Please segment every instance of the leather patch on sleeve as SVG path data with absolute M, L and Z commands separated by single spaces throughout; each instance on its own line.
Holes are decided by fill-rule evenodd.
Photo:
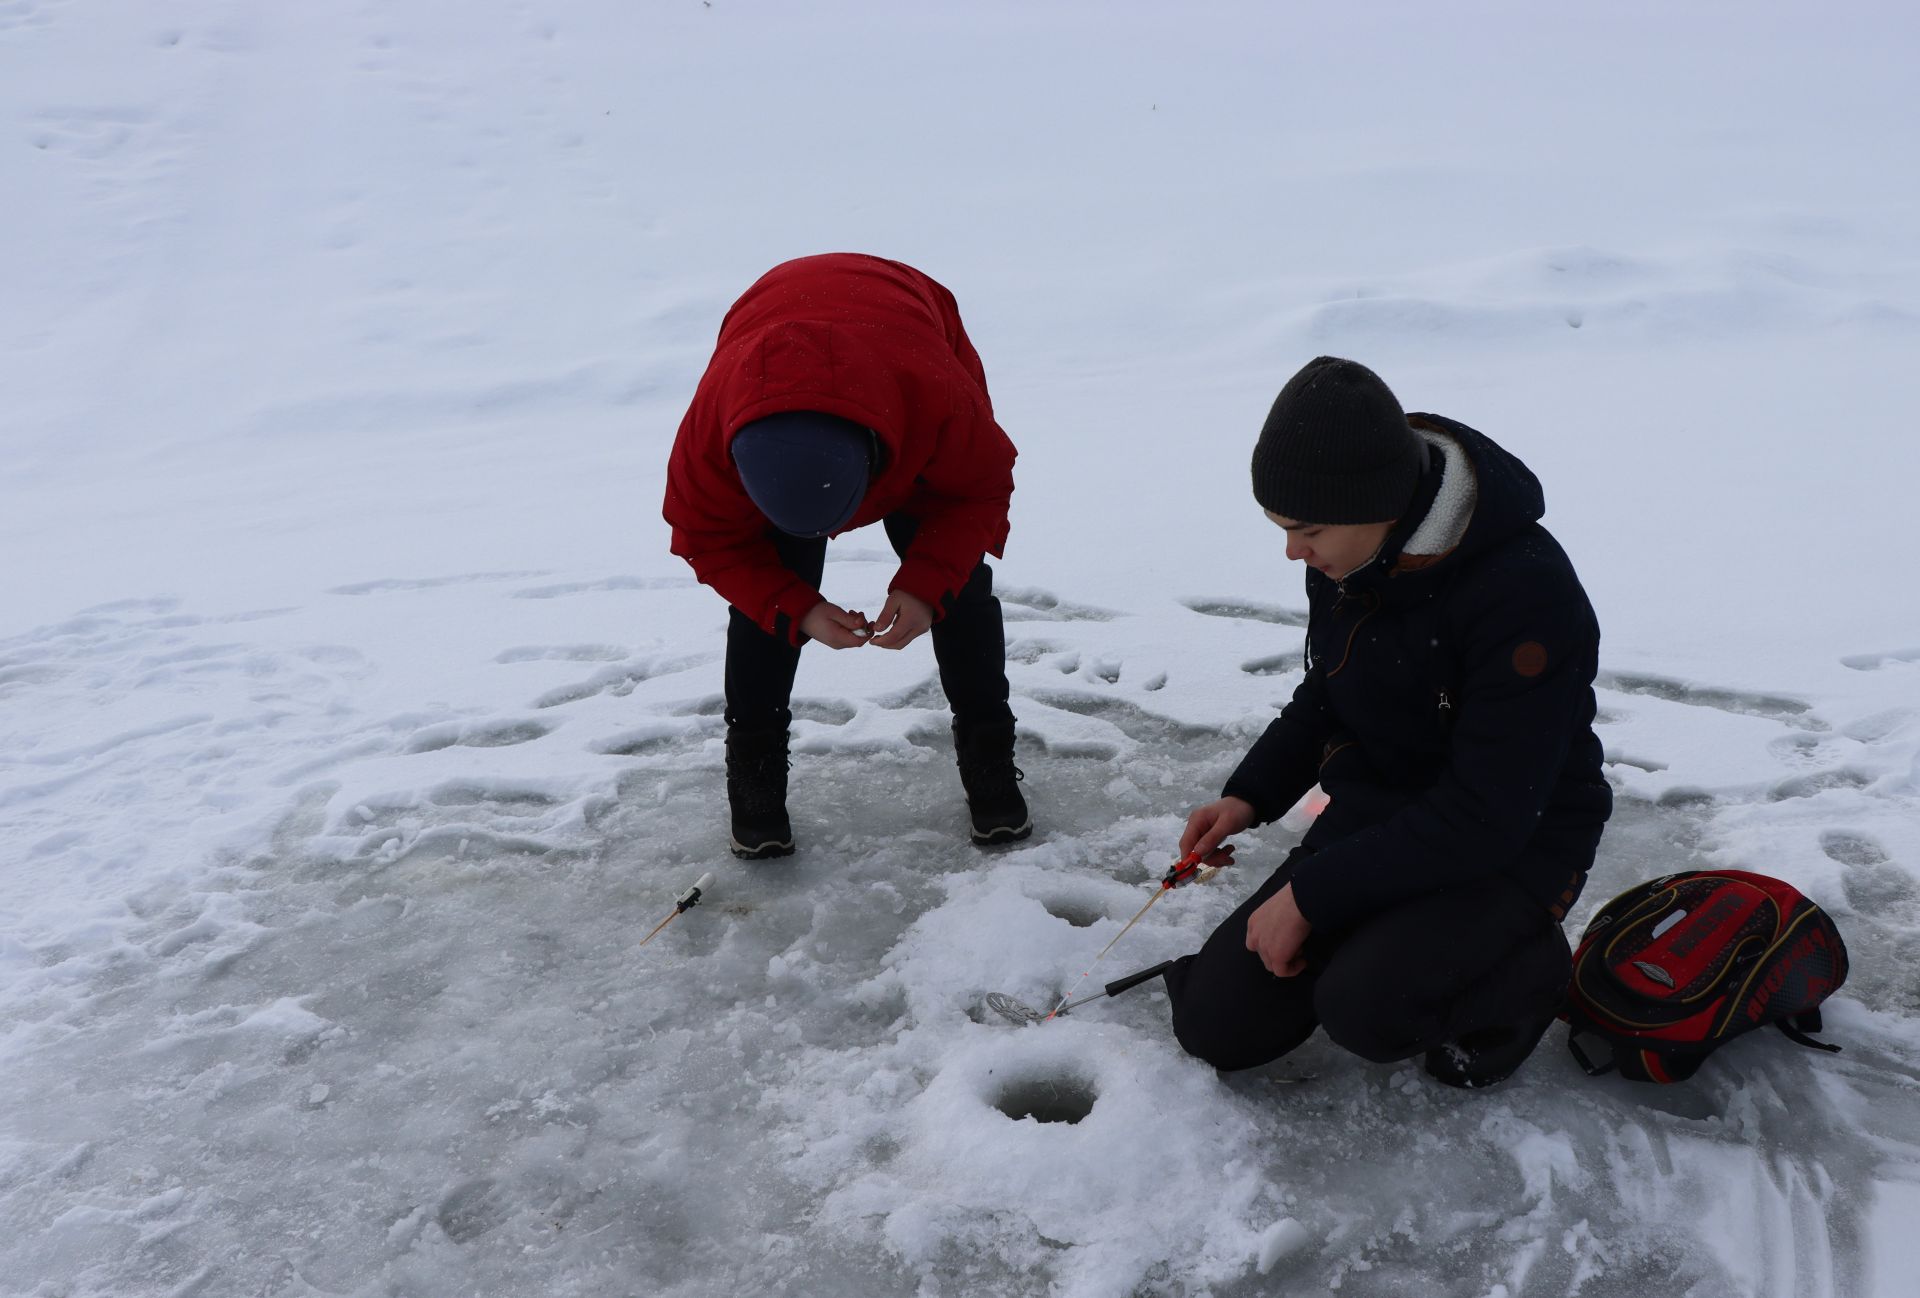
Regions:
M 1512 667 L 1519 676 L 1530 678 L 1538 676 L 1544 672 L 1548 664 L 1548 656 L 1546 648 L 1538 641 L 1528 641 L 1517 646 L 1512 655 Z

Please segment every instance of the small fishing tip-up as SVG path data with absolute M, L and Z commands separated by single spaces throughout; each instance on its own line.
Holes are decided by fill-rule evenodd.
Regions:
M 709 872 L 704 874 L 685 892 L 676 900 L 675 909 L 671 912 L 645 936 L 638 945 L 643 946 L 676 917 L 701 902 L 704 891 L 713 884 L 713 874 Z

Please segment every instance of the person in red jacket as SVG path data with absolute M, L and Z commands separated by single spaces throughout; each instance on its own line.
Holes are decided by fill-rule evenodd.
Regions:
M 726 315 L 711 359 L 679 428 L 669 461 L 664 508 L 673 551 L 731 605 L 725 667 L 728 787 L 732 851 L 745 860 L 782 856 L 795 850 L 786 802 L 791 693 L 802 645 L 812 639 L 832 649 L 902 648 L 930 629 L 942 686 L 953 710 L 956 752 L 976 844 L 1027 838 L 1032 824 L 1018 785 L 1001 610 L 984 556 L 1003 554 L 1016 449 L 994 418 L 983 369 L 948 290 L 909 265 L 844 252 L 803 258 L 776 266 L 753 284 Z M 901 560 L 877 619 L 833 604 L 820 593 L 827 537 L 880 521 Z

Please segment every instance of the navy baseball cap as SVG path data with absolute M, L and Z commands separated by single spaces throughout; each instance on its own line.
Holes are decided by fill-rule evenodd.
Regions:
M 853 421 L 814 411 L 783 412 L 747 423 L 737 430 L 728 448 L 748 494 L 761 513 L 779 530 L 803 538 L 825 537 L 852 519 L 867 492 L 872 469 L 874 436 L 867 428 Z

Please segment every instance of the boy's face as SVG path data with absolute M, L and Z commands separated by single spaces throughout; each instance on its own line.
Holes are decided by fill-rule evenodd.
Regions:
M 1368 561 L 1384 543 L 1396 520 L 1361 524 L 1312 524 L 1290 519 L 1266 510 L 1268 517 L 1287 534 L 1286 554 L 1288 559 L 1302 561 L 1337 582 Z

